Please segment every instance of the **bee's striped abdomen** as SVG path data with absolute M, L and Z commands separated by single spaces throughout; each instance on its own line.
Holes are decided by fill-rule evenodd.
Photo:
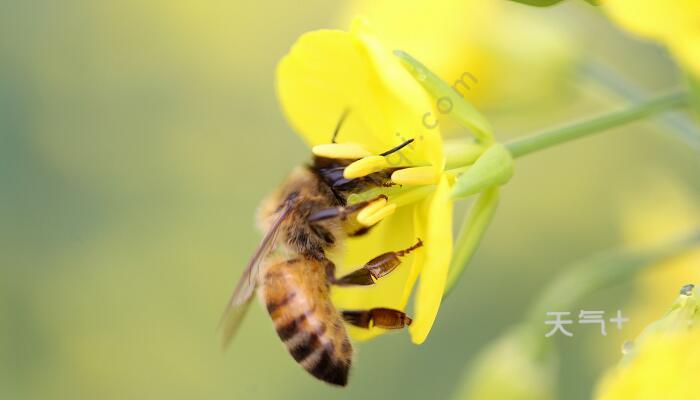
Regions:
M 346 386 L 352 355 L 352 348 L 340 316 L 331 303 L 325 277 L 325 267 L 322 262 L 303 259 L 272 263 L 266 269 L 261 287 L 261 293 L 279 336 L 286 346 L 293 358 L 314 376 L 329 383 L 342 386 Z

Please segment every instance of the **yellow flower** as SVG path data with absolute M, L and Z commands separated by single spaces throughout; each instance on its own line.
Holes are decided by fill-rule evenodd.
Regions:
M 388 195 L 388 202 L 379 206 L 381 223 L 364 236 L 348 239 L 342 254 L 332 255 L 337 265 L 337 274 L 342 275 L 352 271 L 381 253 L 406 248 L 420 238 L 425 246 L 402 259 L 402 265 L 370 287 L 338 287 L 333 289 L 332 297 L 338 309 L 365 309 L 383 307 L 405 310 L 414 285 L 420 276 L 413 309 L 413 322 L 409 329 L 413 342 L 419 344 L 425 340 L 433 324 L 442 298 L 452 251 L 452 206 L 451 193 L 452 179 L 444 172 L 445 158 L 439 129 L 427 127 L 422 119 L 425 112 L 434 112 L 434 101 L 402 66 L 393 54 L 385 49 L 362 21 L 356 20 L 350 31 L 320 30 L 304 34 L 281 61 L 277 71 L 278 95 L 287 119 L 317 155 L 352 154 L 362 158 L 344 169 L 346 178 L 358 177 L 389 167 L 403 167 L 392 175 L 392 181 L 402 184 L 402 188 L 389 188 L 381 190 Z M 366 339 L 385 332 L 374 327 L 367 330 L 350 327 L 350 332 L 356 339 Z M 382 153 L 402 143 L 409 137 L 416 140 L 392 156 L 382 157 Z M 347 117 L 337 138 L 337 144 L 331 143 L 333 129 L 347 109 Z M 379 212 L 374 208 L 371 214 L 358 216 L 371 219 Z
M 677 0 L 669 1 L 647 0 L 606 0 L 603 4 L 604 10 L 620 25 L 634 34 L 657 41 L 667 46 L 674 55 L 685 68 L 696 76 L 700 76 L 700 3 L 696 0 Z
M 672 335 L 659 335 L 653 338 L 649 338 L 649 342 L 639 349 L 639 353 L 633 363 L 616 371 L 610 372 L 600 384 L 597 400 L 604 400 L 633 399 L 637 400 L 678 399 L 698 399 L 698 390 L 695 384 L 700 373 L 700 331 L 695 330 L 691 332 L 685 332 Z
M 363 15 L 376 27 L 378 37 L 387 44 L 406 51 L 421 60 L 449 83 L 458 83 L 458 90 L 475 104 L 486 107 L 528 106 L 540 99 L 553 98 L 561 93 L 565 73 L 573 64 L 575 57 L 575 47 L 567 31 L 557 28 L 536 10 L 530 11 L 515 2 L 471 0 L 439 0 L 407 3 L 401 0 L 353 0 L 348 2 L 340 23 L 346 23 L 357 15 Z
M 660 175 L 650 179 L 649 189 L 642 197 L 636 193 L 622 203 L 621 221 L 622 237 L 629 245 L 639 247 L 651 247 L 673 238 L 686 236 L 697 230 L 700 225 L 700 212 L 692 195 L 670 176 Z M 648 321 L 665 311 L 671 295 L 677 288 L 690 281 L 700 282 L 700 246 L 695 246 L 687 251 L 665 260 L 644 270 L 635 281 L 637 295 L 633 296 L 629 310 L 630 322 L 626 328 L 632 332 L 640 332 L 644 321 Z
M 620 366 L 614 368 L 604 376 L 597 389 L 597 400 L 633 399 L 637 400 L 676 399 L 697 399 L 699 393 L 696 382 L 700 374 L 700 330 L 697 326 L 700 322 L 700 309 L 691 288 L 685 287 L 678 299 L 664 318 L 648 326 L 629 348 Z

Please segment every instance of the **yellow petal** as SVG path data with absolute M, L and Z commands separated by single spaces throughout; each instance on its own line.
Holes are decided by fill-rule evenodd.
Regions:
M 685 66 L 687 70 L 691 72 L 696 78 L 700 78 L 700 28 L 692 34 L 688 34 L 684 39 L 675 40 L 670 46 L 672 51 L 676 56 L 681 64 Z
M 452 209 L 453 205 L 450 196 L 451 189 L 447 177 L 443 176 L 434 193 L 427 201 L 424 218 L 425 230 L 424 247 L 424 260 L 420 276 L 419 286 L 416 293 L 414 304 L 414 320 L 409 329 L 414 343 L 419 344 L 424 342 L 432 326 L 437 314 L 445 287 L 452 251 Z
M 693 330 L 664 335 L 656 334 L 643 343 L 637 346 L 636 355 L 632 360 L 613 369 L 604 376 L 597 388 L 595 399 L 600 400 L 635 399 L 690 399 L 697 398 L 697 378 L 700 374 L 700 330 Z
M 700 2 L 693 0 L 658 1 L 654 0 L 608 0 L 603 3 L 603 8 L 613 20 L 626 29 L 635 34 L 661 42 L 669 48 L 683 65 L 697 76 L 700 76 L 700 23 L 698 19 L 700 12 Z
M 393 94 L 392 98 L 387 97 L 386 100 L 396 102 L 396 104 L 383 104 L 384 116 L 393 120 L 392 128 L 395 136 L 401 137 L 401 142 L 412 137 L 416 143 L 392 155 L 394 159 L 394 165 L 419 165 L 430 164 L 442 171 L 445 164 L 442 140 L 439 127 L 427 127 L 424 121 L 425 113 L 436 115 L 435 102 L 406 70 L 394 54 L 385 49 L 374 34 L 370 33 L 366 23 L 361 19 L 356 18 L 353 22 L 353 30 L 364 42 L 379 77 L 388 92 Z M 408 112 L 404 116 L 400 112 Z
M 697 16 L 700 9 L 700 4 L 695 0 L 678 0 L 662 2 L 655 0 L 608 0 L 603 3 L 603 9 L 618 23 L 630 31 L 643 36 L 659 39 L 669 37 L 671 33 L 692 28 L 700 29 L 697 25 Z
M 316 156 L 334 159 L 360 159 L 371 155 L 372 154 L 361 145 L 356 143 L 331 143 L 329 144 L 323 144 L 317 145 L 312 148 L 312 153 Z
M 299 38 L 288 54 L 279 63 L 277 71 L 277 90 L 282 107 L 289 122 L 310 146 L 329 143 L 336 125 L 345 110 L 350 111 L 338 134 L 337 143 L 358 143 L 374 154 L 380 154 L 411 138 L 416 139 L 413 143 L 388 157 L 391 163 L 405 165 L 437 165 L 442 168 L 444 161 L 439 128 L 429 129 L 423 125 L 422 116 L 434 109 L 434 103 L 415 80 L 401 67 L 397 59 L 379 43 L 374 36 L 361 27 L 352 32 L 321 30 L 308 33 Z
M 390 251 L 403 249 L 415 243 L 413 219 L 413 207 L 402 207 L 373 228 L 368 234 L 360 237 L 346 239 L 344 252 L 336 257 L 331 254 L 331 258 L 336 264 L 336 276 L 342 276 L 360 267 L 377 255 Z M 423 253 L 421 248 L 401 258 L 401 263 L 393 272 L 378 280 L 376 284 L 371 286 L 351 287 L 331 287 L 332 299 L 337 309 L 365 310 L 377 307 L 386 307 L 405 311 L 406 300 L 401 297 L 407 282 L 408 276 L 417 254 Z M 364 329 L 348 326 L 349 333 L 355 340 L 366 340 L 388 331 L 378 328 Z
M 546 13 L 530 13 L 505 1 L 453 0 L 428 1 L 382 0 L 354 0 L 347 2 L 342 21 L 346 22 L 357 15 L 364 15 L 372 22 L 378 36 L 389 48 L 404 50 L 413 55 L 477 105 L 508 106 L 531 106 L 560 92 L 564 73 L 570 69 L 578 53 L 570 31 L 548 22 Z M 432 114 L 429 119 L 430 123 L 438 119 L 443 132 L 455 131 L 451 115 Z M 520 43 L 527 43 L 527 50 L 521 48 Z M 446 109 L 444 101 L 437 106 Z
M 410 297 L 413 292 L 414 287 L 425 261 L 425 251 L 421 251 L 414 255 L 416 256 L 407 276 L 405 285 L 401 294 L 401 299 L 402 303 L 407 304 Z M 425 206 L 422 202 L 414 206 L 413 220 L 416 237 L 422 239 L 426 237 L 426 222 L 425 217 L 426 213 L 422 210 Z

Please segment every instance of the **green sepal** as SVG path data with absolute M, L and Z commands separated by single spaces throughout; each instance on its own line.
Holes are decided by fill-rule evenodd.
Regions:
M 393 52 L 400 60 L 404 66 L 423 87 L 426 91 L 438 101 L 444 99 L 452 105 L 449 114 L 455 118 L 457 122 L 471 130 L 478 141 L 482 143 L 489 143 L 493 142 L 493 128 L 486 118 L 470 103 L 457 91 L 425 66 L 406 52 L 399 50 Z

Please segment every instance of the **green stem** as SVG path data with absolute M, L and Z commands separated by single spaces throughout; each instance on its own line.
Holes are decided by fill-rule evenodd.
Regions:
M 591 80 L 608 92 L 616 95 L 621 98 L 630 102 L 641 101 L 647 97 L 646 91 L 625 77 L 605 62 L 599 62 L 593 60 L 582 63 L 581 72 L 586 78 Z M 700 150 L 700 127 L 696 127 L 694 122 L 687 116 L 673 112 L 666 112 L 653 119 L 655 123 L 665 129 L 674 134 L 680 139 L 696 150 Z
M 530 307 L 523 322 L 528 325 L 533 332 L 541 332 L 543 322 L 547 317 L 546 313 L 552 311 L 571 311 L 582 298 L 596 292 L 627 281 L 639 271 L 694 248 L 700 244 L 700 229 L 686 235 L 652 246 L 639 248 L 625 247 L 615 248 L 572 264 L 556 277 L 542 292 Z M 544 351 L 547 343 L 543 335 L 540 335 L 540 351 Z
M 538 300 L 531 306 L 529 316 L 531 320 L 537 321 L 545 317 L 546 311 L 559 311 L 550 309 L 554 307 L 566 309 L 571 307 L 584 296 L 597 291 L 625 281 L 639 270 L 686 251 L 700 243 L 700 229 L 683 236 L 652 246 L 638 248 L 626 247 L 616 248 L 582 260 L 567 268 L 538 296 Z
M 547 131 L 511 141 L 505 145 L 515 158 L 599 132 L 637 120 L 662 111 L 688 104 L 690 99 L 688 93 L 684 91 L 679 91 L 663 95 L 632 105 L 625 109 L 604 114 Z

